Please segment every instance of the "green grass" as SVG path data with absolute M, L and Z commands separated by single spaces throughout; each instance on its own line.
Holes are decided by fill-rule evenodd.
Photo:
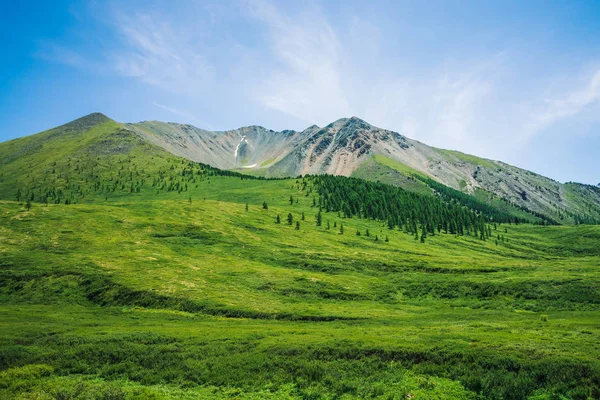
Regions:
M 505 236 L 507 243 L 483 242 L 476 238 L 435 235 L 422 244 L 403 232 L 389 230 L 377 221 L 338 218 L 334 213 L 325 214 L 324 221 L 345 225 L 344 236 L 336 229 L 316 228 L 311 199 L 296 189 L 295 180 L 243 180 L 233 177 L 212 177 L 185 192 L 125 194 L 107 201 L 98 195 L 90 204 L 35 206 L 29 212 L 16 202 L 0 202 L 0 264 L 2 272 L 0 295 L 0 359 L 11 383 L 0 388 L 6 397 L 26 393 L 76 393 L 78 387 L 125 398 L 144 397 L 285 398 L 403 398 L 409 393 L 419 398 L 521 398 L 539 393 L 560 393 L 570 398 L 585 398 L 598 390 L 599 296 L 600 278 L 598 274 L 600 229 L 593 226 L 568 227 L 500 226 L 496 232 Z M 276 214 L 284 215 L 307 216 L 300 229 L 274 223 Z M 43 364 L 43 374 L 18 383 L 19 367 Z M 372 237 L 354 235 L 369 228 Z M 290 206 L 290 194 L 300 201 Z M 268 211 L 259 205 L 267 201 Z
M 352 176 L 361 179 L 379 182 L 399 187 L 409 191 L 425 195 L 433 195 L 432 189 L 423 182 L 415 178 L 420 173 L 403 164 L 382 155 L 375 155 L 363 163 L 353 172 Z
M 0 145 L 0 208 L 0 399 L 144 399 L 148 398 L 333 399 L 373 398 L 384 399 L 588 399 L 600 397 L 600 272 L 600 226 L 564 226 L 498 225 L 487 242 L 471 236 L 429 235 L 423 244 L 402 230 L 389 230 L 384 222 L 323 213 L 323 226 L 317 227 L 313 195 L 299 189 L 296 179 L 263 180 L 232 176 L 172 156 L 98 115 L 33 136 Z M 383 172 L 403 184 L 421 185 L 420 181 L 408 182 L 409 170 L 381 158 L 362 171 L 367 174 Z M 278 214 L 284 222 L 291 212 L 301 228 L 274 223 Z M 33 197 L 32 209 L 26 210 L 25 201 Z
M 497 169 L 498 165 L 494 161 L 478 157 L 453 150 L 437 149 L 438 152 L 447 156 L 455 158 L 462 161 L 476 165 L 480 165 L 486 167 L 486 168 Z

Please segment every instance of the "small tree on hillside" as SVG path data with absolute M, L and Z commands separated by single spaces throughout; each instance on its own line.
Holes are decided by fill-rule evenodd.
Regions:
M 293 223 L 293 217 L 291 213 L 288 213 L 287 220 L 288 225 L 292 225 Z
M 245 211 L 247 212 L 249 209 L 248 203 L 246 203 L 245 206 Z
M 276 223 L 279 224 L 281 223 L 281 219 L 279 214 L 277 214 L 276 219 Z
M 266 210 L 268 209 L 268 206 L 266 202 L 263 202 L 262 208 Z
M 295 229 L 298 230 L 300 230 L 300 222 L 298 221 L 296 221 Z
M 316 226 L 321 226 L 322 224 L 322 216 L 320 211 L 319 211 L 316 217 Z
M 26 203 L 25 208 L 29 211 L 31 209 L 32 205 L 31 200 L 28 199 Z

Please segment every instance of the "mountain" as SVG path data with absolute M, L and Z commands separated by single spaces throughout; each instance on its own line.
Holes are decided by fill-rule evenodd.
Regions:
M 515 216 L 517 208 L 553 223 L 583 223 L 600 221 L 600 187 L 569 182 L 564 184 L 523 169 L 498 161 L 489 160 L 458 152 L 431 147 L 392 131 L 376 127 L 356 117 L 340 119 L 324 127 L 313 125 L 302 131 L 287 130 L 278 132 L 259 126 L 252 126 L 226 131 L 208 131 L 189 125 L 151 121 L 135 123 L 118 123 L 100 113 L 94 113 L 66 124 L 32 136 L 16 139 L 0 144 L 0 192 L 7 198 L 21 198 L 21 192 L 37 191 L 39 198 L 49 197 L 40 193 L 48 189 L 50 180 L 73 186 L 68 175 L 80 174 L 85 165 L 86 173 L 114 177 L 114 168 L 125 160 L 138 166 L 149 177 L 149 171 L 157 172 L 167 164 L 165 160 L 180 157 L 224 170 L 235 170 L 258 176 L 281 177 L 315 174 L 327 174 L 349 176 L 391 184 L 420 194 L 449 193 L 445 187 L 459 191 L 451 196 L 456 199 L 464 193 Z M 80 194 L 70 191 L 73 200 L 83 195 L 82 183 L 78 183 Z M 127 184 L 141 186 L 140 179 Z M 86 181 L 95 179 L 88 175 Z
M 303 132 L 273 132 L 256 126 L 218 134 L 187 127 L 191 139 L 181 140 L 178 125 L 157 123 L 123 124 L 96 113 L 38 134 L 0 144 L 0 399 L 378 399 L 600 399 L 599 322 L 600 318 L 600 225 L 540 226 L 551 222 L 477 188 L 472 195 L 451 188 L 381 152 L 403 138 L 381 130 L 373 141 L 372 127 L 362 121 L 341 120 L 327 128 L 312 127 Z M 342 154 L 357 164 L 343 173 L 367 178 L 321 175 L 275 179 L 218 169 L 188 159 L 201 152 L 211 152 L 213 164 L 229 162 L 245 172 L 277 175 L 342 165 Z
M 431 192 L 423 178 L 430 178 L 446 186 L 475 196 L 484 201 L 492 202 L 498 198 L 522 208 L 545 216 L 562 223 L 578 222 L 588 216 L 596 219 L 600 218 L 600 192 L 597 187 L 573 183 L 564 184 L 529 171 L 502 162 L 485 159 L 455 151 L 434 148 L 395 132 L 373 126 L 357 117 L 340 119 L 322 128 L 314 125 L 300 132 L 289 130 L 278 132 L 258 126 L 253 126 L 227 131 L 211 132 L 188 125 L 153 121 L 124 125 L 142 137 L 176 155 L 224 169 L 237 169 L 261 176 L 278 177 L 325 173 L 337 175 L 352 176 L 394 184 L 410 190 Z

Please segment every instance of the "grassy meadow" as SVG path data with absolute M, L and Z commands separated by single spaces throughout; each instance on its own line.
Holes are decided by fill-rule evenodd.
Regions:
M 103 194 L 77 187 L 80 199 L 72 204 L 34 203 L 29 211 L 23 201 L 0 200 L 0 398 L 39 399 L 143 399 L 148 398 L 271 399 L 592 399 L 600 397 L 600 226 L 569 226 L 497 225 L 490 239 L 445 234 L 429 235 L 423 244 L 402 230 L 390 230 L 384 222 L 338 216 L 337 212 L 323 213 L 323 225 L 317 228 L 312 198 L 296 186 L 296 180 L 251 180 L 227 176 L 209 176 L 181 190 L 157 190 L 146 183 Z M 287 213 L 292 213 L 294 223 L 288 226 Z

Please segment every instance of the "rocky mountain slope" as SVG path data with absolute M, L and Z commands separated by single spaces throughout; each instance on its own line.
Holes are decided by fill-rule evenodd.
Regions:
M 223 169 L 238 170 L 247 173 L 269 177 L 297 176 L 303 174 L 331 174 L 358 177 L 397 185 L 409 190 L 431 194 L 436 182 L 471 195 L 496 206 L 501 200 L 561 223 L 574 223 L 600 219 L 600 187 L 573 183 L 564 184 L 531 172 L 501 162 L 484 159 L 454 151 L 434 148 L 392 131 L 375 127 L 356 117 L 340 119 L 324 127 L 311 126 L 302 131 L 289 130 L 278 132 L 258 126 L 252 126 L 226 131 L 213 132 L 186 125 L 153 121 L 134 123 L 118 123 L 99 113 L 95 113 L 59 127 L 29 137 L 17 139 L 0 144 L 0 189 L 13 192 L 39 174 L 58 173 L 52 163 L 62 159 L 66 166 L 71 158 L 83 152 L 89 159 L 101 155 L 138 154 L 138 159 L 150 153 L 163 158 L 170 154 Z M 53 178 L 68 181 L 68 177 L 61 176 Z M 102 168 L 112 168 L 108 164 Z
M 598 187 L 573 183 L 564 184 L 529 171 L 498 161 L 489 160 L 449 150 L 434 148 L 395 132 L 373 126 L 357 117 L 340 119 L 324 127 L 312 126 L 300 132 L 289 130 L 278 132 L 255 126 L 220 132 L 211 132 L 188 125 L 152 121 L 124 125 L 129 129 L 172 153 L 192 160 L 209 164 L 224 169 L 246 169 L 246 172 L 272 177 L 294 176 L 302 174 L 332 174 L 350 176 L 354 175 L 369 179 L 380 180 L 391 173 L 397 177 L 391 182 L 401 185 L 416 176 L 429 177 L 447 186 L 483 198 L 498 197 L 523 208 L 546 215 L 560 222 L 577 222 L 584 215 L 600 216 L 600 191 Z M 374 164 L 380 167 L 366 173 L 365 169 Z M 410 183 L 407 188 L 416 187 Z

